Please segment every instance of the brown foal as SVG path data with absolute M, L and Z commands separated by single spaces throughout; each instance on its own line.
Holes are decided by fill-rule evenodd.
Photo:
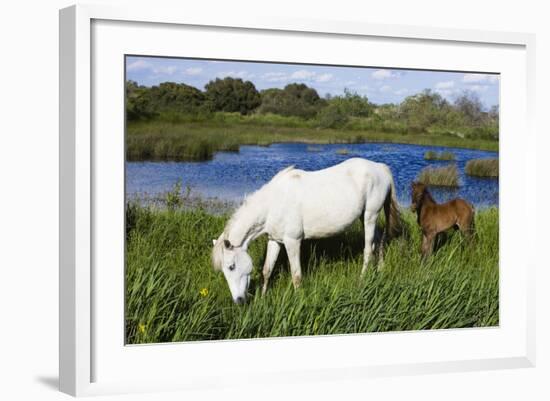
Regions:
M 441 204 L 437 204 L 428 191 L 426 185 L 419 183 L 412 183 L 412 202 L 411 209 L 417 213 L 417 221 L 421 227 L 423 236 L 422 241 L 422 256 L 425 257 L 431 254 L 437 234 L 443 232 L 452 227 L 458 227 L 459 230 L 468 237 L 473 233 L 474 215 L 474 208 L 471 204 L 464 200 L 459 198 Z

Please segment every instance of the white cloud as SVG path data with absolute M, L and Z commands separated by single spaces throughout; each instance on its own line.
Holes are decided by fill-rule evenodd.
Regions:
M 152 72 L 155 74 L 160 75 L 172 75 L 179 69 L 175 66 L 160 66 L 152 68 Z
M 442 81 L 444 82 L 440 82 L 436 83 L 435 88 L 438 89 L 449 89 L 454 87 L 455 83 L 454 81 Z
M 151 64 L 146 61 L 141 59 L 137 59 L 139 60 L 134 61 L 127 65 L 127 71 L 134 71 L 147 69 L 151 68 Z
M 279 72 L 269 72 L 262 74 L 262 79 L 268 82 L 280 82 L 303 81 L 312 81 L 316 82 L 321 83 L 327 82 L 333 79 L 333 74 L 327 73 L 320 74 L 313 71 L 305 70 L 298 70 L 290 74 Z
M 457 91 L 454 89 L 448 89 L 442 88 L 444 89 L 436 89 L 436 92 L 445 97 L 449 97 L 455 93 Z
M 262 75 L 263 79 L 269 82 L 283 82 L 288 80 L 288 78 L 287 74 L 280 72 L 267 72 Z
M 315 79 L 316 82 L 326 82 L 332 79 L 333 75 L 329 73 L 325 73 L 316 76 Z
M 467 88 L 470 90 L 476 92 L 484 92 L 488 89 L 487 85 L 472 85 Z
M 292 73 L 290 77 L 294 79 L 309 80 L 313 78 L 316 74 L 316 73 L 311 71 L 305 70 L 299 70 Z
M 395 78 L 399 76 L 400 75 L 396 73 L 391 71 L 391 70 L 380 69 L 375 71 L 370 75 L 375 79 L 380 80 L 382 80 L 391 78 Z
M 155 65 L 155 64 L 142 59 L 137 60 L 127 65 L 127 71 L 142 71 L 146 70 L 150 72 L 155 75 L 172 75 L 178 71 L 178 67 L 174 65 Z
M 466 83 L 482 83 L 486 82 L 493 83 L 497 83 L 499 80 L 499 76 L 494 74 L 465 74 L 463 77 L 463 82 Z
M 245 79 L 250 79 L 252 78 L 256 75 L 254 74 L 244 70 L 240 70 L 242 71 L 228 71 L 216 73 L 216 76 L 221 78 L 228 77 L 238 78 Z
M 380 92 L 385 93 L 391 91 L 392 88 L 388 85 L 384 85 L 379 88 L 379 90 Z
M 186 69 L 185 70 L 185 74 L 190 75 L 200 75 L 203 70 L 202 68 L 198 67 L 190 67 Z
M 409 91 L 408 90 L 407 88 L 404 88 L 394 91 L 394 95 L 395 94 L 400 96 L 405 94 Z

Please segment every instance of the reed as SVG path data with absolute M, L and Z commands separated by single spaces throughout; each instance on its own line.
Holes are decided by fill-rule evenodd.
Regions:
M 499 162 L 498 158 L 487 158 L 485 159 L 475 159 L 469 160 L 466 164 L 465 169 L 465 173 L 471 176 L 495 178 L 499 176 Z
M 424 157 L 425 160 L 437 160 L 450 161 L 455 160 L 455 156 L 452 152 L 446 151 L 439 152 L 430 150 L 430 151 L 425 152 Z
M 341 148 L 336 150 L 336 154 L 341 155 L 348 155 L 350 153 L 348 149 L 346 148 Z
M 424 168 L 420 173 L 417 179 L 418 181 L 427 185 L 435 186 L 458 187 L 459 185 L 459 173 L 456 164 L 451 164 L 439 167 L 437 166 L 429 166 Z

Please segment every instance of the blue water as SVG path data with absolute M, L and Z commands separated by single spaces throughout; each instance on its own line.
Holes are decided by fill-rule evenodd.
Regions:
M 499 191 L 498 179 L 475 178 L 464 175 L 464 168 L 467 161 L 475 158 L 498 157 L 498 153 L 478 150 L 399 144 L 374 143 L 354 144 L 311 145 L 299 143 L 278 143 L 268 147 L 250 146 L 241 146 L 238 153 L 218 152 L 212 160 L 203 162 L 126 162 L 126 191 L 128 197 L 143 196 L 153 196 L 170 190 L 179 179 L 185 188 L 188 184 L 192 189 L 192 193 L 206 197 L 229 201 L 240 202 L 244 196 L 258 189 L 282 168 L 292 165 L 304 170 L 317 170 L 337 164 L 350 157 L 361 157 L 388 164 L 393 172 L 399 202 L 403 205 L 410 205 L 410 184 L 424 167 L 431 165 L 446 165 L 449 161 L 424 161 L 424 153 L 429 150 L 441 151 L 445 150 L 454 153 L 460 173 L 460 187 L 456 189 L 431 188 L 431 193 L 439 203 L 459 196 L 468 200 L 478 207 L 498 205 Z M 350 150 L 348 155 L 337 155 L 336 150 L 344 148 Z M 318 151 L 307 151 L 313 147 Z

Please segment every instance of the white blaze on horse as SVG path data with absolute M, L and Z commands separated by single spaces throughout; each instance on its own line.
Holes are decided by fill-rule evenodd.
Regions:
M 386 230 L 384 234 L 390 236 L 396 232 L 399 218 L 393 177 L 387 165 L 359 158 L 352 158 L 332 167 L 316 171 L 305 171 L 289 167 L 279 172 L 266 184 L 248 197 L 231 218 L 219 238 L 213 241 L 212 261 L 215 269 L 224 272 L 234 302 L 241 303 L 245 301 L 253 265 L 252 259 L 247 252 L 250 242 L 264 234 L 269 236 L 263 274 L 264 278 L 263 293 L 267 290 L 268 281 L 278 256 L 281 245 L 285 246 L 289 260 L 293 283 L 296 289 L 301 283 L 300 247 L 302 240 L 323 238 L 333 236 L 343 231 L 359 218 L 363 218 L 365 243 L 362 274 L 366 271 L 374 246 L 375 223 L 380 212 L 384 207 L 386 222 Z

